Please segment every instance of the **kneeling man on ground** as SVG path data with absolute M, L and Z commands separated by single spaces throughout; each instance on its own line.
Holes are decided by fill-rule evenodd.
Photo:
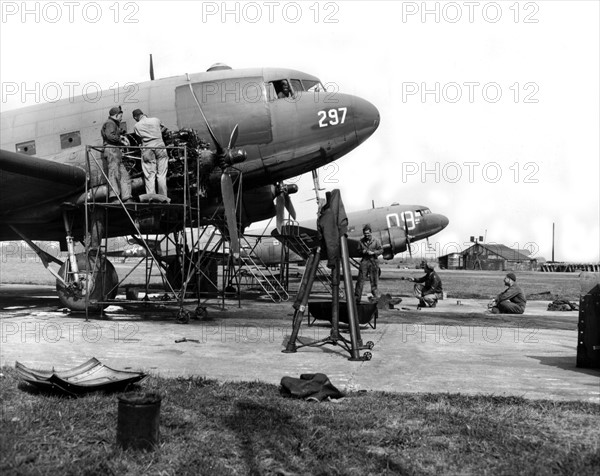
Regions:
M 414 295 L 419 299 L 419 303 L 418 307 L 436 307 L 438 300 L 442 295 L 442 283 L 432 264 L 424 262 L 422 265 L 426 274 L 420 278 L 407 278 L 407 280 L 416 283 L 414 287 Z
M 490 311 L 495 314 L 503 313 L 504 314 L 523 314 L 526 304 L 526 299 L 524 294 L 520 287 L 516 283 L 516 275 L 510 271 L 504 279 L 504 282 L 507 287 L 507 289 L 498 295 L 489 305 Z

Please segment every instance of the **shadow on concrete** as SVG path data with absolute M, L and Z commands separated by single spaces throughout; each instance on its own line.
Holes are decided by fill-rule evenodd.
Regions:
M 582 368 L 576 366 L 576 355 L 570 356 L 556 356 L 558 357 L 550 356 L 537 356 L 529 355 L 528 357 L 539 361 L 543 365 L 555 367 L 560 369 L 573 371 L 587 375 L 600 376 L 600 369 Z

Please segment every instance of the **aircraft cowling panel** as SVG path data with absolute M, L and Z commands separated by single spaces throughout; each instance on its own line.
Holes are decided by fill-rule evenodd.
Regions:
M 262 87 L 264 81 L 262 77 L 224 78 L 193 83 L 192 87 L 195 95 L 202 107 L 202 111 L 221 144 L 227 144 L 231 132 L 237 122 L 239 130 L 237 146 L 245 146 L 253 144 L 264 144 L 272 141 L 272 128 L 271 119 Z M 188 84 L 176 88 L 176 100 L 177 122 L 179 128 L 190 127 L 199 131 L 206 141 L 210 138 L 205 122 L 199 110 Z
M 242 199 L 242 226 L 244 227 L 252 223 L 257 222 L 274 217 L 276 213 L 276 209 L 274 204 L 274 200 L 276 192 L 275 186 L 268 185 L 251 190 L 243 192 Z

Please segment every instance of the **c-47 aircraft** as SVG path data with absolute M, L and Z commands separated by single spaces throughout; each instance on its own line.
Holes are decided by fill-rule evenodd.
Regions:
M 372 236 L 380 240 L 384 251 L 383 259 L 390 260 L 397 254 L 409 250 L 411 244 L 422 239 L 426 239 L 443 230 L 449 223 L 448 218 L 442 214 L 432 213 L 430 209 L 421 205 L 403 205 L 395 203 L 387 207 L 380 207 L 347 213 L 348 221 L 348 249 L 351 257 L 358 258 L 358 243 L 363 236 L 362 229 L 365 224 L 369 224 L 372 229 Z M 275 229 L 271 232 L 272 237 L 264 237 L 254 247 L 253 251 L 265 265 L 275 265 L 281 263 L 281 243 L 288 243 L 290 250 L 289 262 L 302 261 L 307 258 L 309 250 L 317 246 L 318 242 L 318 234 L 315 220 L 281 226 L 281 232 Z
M 85 254 L 75 255 L 73 241 L 90 242 L 90 231 L 99 221 L 89 222 L 89 205 L 103 203 L 107 226 L 101 227 L 103 238 L 140 234 L 140 224 L 152 219 L 152 229 L 143 232 L 168 234 L 187 226 L 200 226 L 219 217 L 233 248 L 238 228 L 275 215 L 274 197 L 285 192 L 284 180 L 316 169 L 347 154 L 372 135 L 379 125 L 379 112 L 370 102 L 355 96 L 327 91 L 317 77 L 296 70 L 262 68 L 237 70 L 218 63 L 205 72 L 167 78 L 131 85 L 121 91 L 105 90 L 93 103 L 81 96 L 4 112 L 1 116 L 0 183 L 0 240 L 59 241 L 69 256 L 56 275 L 59 297 L 65 307 L 82 310 L 84 298 L 101 301 L 108 296 L 93 291 L 101 287 L 115 295 L 118 278 L 109 261 L 103 260 L 109 271 L 103 272 L 104 286 L 95 286 L 96 266 Z M 107 118 L 109 109 L 116 105 L 123 106 L 123 132 L 133 132 L 132 110 L 140 108 L 151 117 L 156 117 L 180 138 L 195 136 L 205 149 L 188 147 L 186 154 L 169 152 L 168 192 L 171 203 L 156 211 L 153 203 L 107 204 L 109 185 L 102 168 L 101 126 Z M 185 202 L 194 208 L 176 223 L 159 219 L 166 207 L 173 207 Z M 135 159 L 131 174 L 134 200 L 144 193 L 143 176 L 136 174 Z M 49 260 L 60 261 L 36 249 L 47 268 Z M 87 276 L 80 268 L 93 270 Z M 290 92 L 282 90 L 285 80 Z

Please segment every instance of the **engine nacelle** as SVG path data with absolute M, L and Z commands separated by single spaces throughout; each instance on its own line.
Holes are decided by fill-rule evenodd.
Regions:
M 403 252 L 407 250 L 407 245 L 405 232 L 400 227 L 392 227 L 379 233 L 383 249 L 383 258 L 387 260 L 393 259 L 396 254 Z
M 275 216 L 276 212 L 275 206 L 273 201 L 276 194 L 276 188 L 272 185 L 267 185 L 262 187 L 243 192 L 242 201 L 242 225 L 245 227 L 251 223 L 269 219 Z

